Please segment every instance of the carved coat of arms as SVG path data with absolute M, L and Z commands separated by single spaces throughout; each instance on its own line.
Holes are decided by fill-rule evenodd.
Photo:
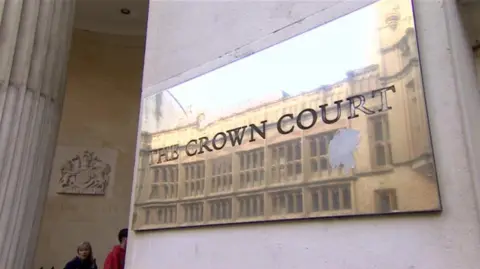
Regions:
M 110 164 L 106 163 L 97 157 L 94 152 L 84 151 L 83 155 L 79 154 L 67 161 L 61 166 L 60 171 L 59 188 L 58 193 L 71 194 L 81 194 L 100 195 L 104 195 L 110 179 L 111 169 Z

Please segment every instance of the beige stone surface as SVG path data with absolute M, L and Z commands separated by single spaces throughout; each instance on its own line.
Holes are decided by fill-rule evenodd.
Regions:
M 71 50 L 66 95 L 57 147 L 65 158 L 78 151 L 87 149 L 98 150 L 99 156 L 105 160 L 113 160 L 115 154 L 107 152 L 116 152 L 116 160 L 106 195 L 57 195 L 58 180 L 52 176 L 49 187 L 49 195 L 46 202 L 39 240 L 36 249 L 34 268 L 52 268 L 62 268 L 68 260 L 75 256 L 77 245 L 83 240 L 91 241 L 98 264 L 102 264 L 107 253 L 117 241 L 116 237 L 118 230 L 128 226 L 128 216 L 132 179 L 139 104 L 144 38 L 98 34 L 90 32 L 75 30 Z M 54 175 L 57 168 L 53 165 Z

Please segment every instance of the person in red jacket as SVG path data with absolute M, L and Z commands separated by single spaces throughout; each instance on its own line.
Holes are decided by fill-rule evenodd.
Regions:
M 104 269 L 124 269 L 125 263 L 125 259 L 127 243 L 128 233 L 128 229 L 123 229 L 119 231 L 118 235 L 118 239 L 120 244 L 115 246 L 112 250 L 107 256 L 105 260 L 104 267 Z

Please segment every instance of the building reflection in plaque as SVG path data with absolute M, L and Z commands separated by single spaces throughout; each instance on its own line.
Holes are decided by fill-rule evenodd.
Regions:
M 378 214 L 402 212 L 437 211 L 441 209 L 428 125 L 411 2 L 404 0 L 383 0 L 337 20 L 183 84 L 145 98 L 143 105 L 133 228 L 137 230 L 157 229 L 204 225 L 337 216 Z

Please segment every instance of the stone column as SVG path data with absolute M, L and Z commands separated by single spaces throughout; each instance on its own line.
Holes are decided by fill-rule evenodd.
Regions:
M 48 187 L 50 173 L 64 96 L 66 76 L 66 65 L 68 57 L 74 12 L 74 0 L 0 0 L 0 243 L 0 268 L 11 269 L 31 268 L 45 199 Z

